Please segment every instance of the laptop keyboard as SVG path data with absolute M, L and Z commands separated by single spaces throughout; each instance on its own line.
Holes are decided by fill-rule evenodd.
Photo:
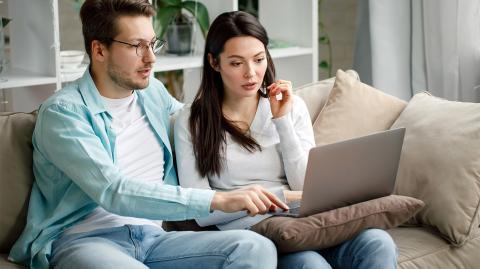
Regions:
M 282 216 L 288 216 L 295 217 L 299 215 L 300 213 L 300 209 L 301 201 L 294 201 L 287 204 L 289 206 L 289 210 L 287 211 L 278 211 L 274 213 L 273 214 L 273 215 Z
M 300 213 L 300 207 L 296 207 L 294 208 L 290 207 L 290 209 L 286 212 L 293 215 L 299 215 Z

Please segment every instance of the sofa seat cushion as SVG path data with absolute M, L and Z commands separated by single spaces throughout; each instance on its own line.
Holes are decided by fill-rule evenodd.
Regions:
M 0 113 L 0 181 L 0 217 L 0 253 L 5 253 L 9 251 L 12 245 L 23 230 L 26 220 L 26 216 L 29 196 L 33 180 L 32 163 L 32 151 L 33 149 L 31 141 L 36 118 L 36 113 Z
M 28 269 L 25 267 L 24 266 L 9 262 L 7 259 L 8 255 L 6 254 L 0 254 L 0 268 L 3 269 Z
M 461 247 L 456 247 L 450 244 L 445 240 L 436 232 L 430 229 L 421 227 L 398 227 L 388 231 L 394 240 L 397 246 L 399 254 L 398 261 L 398 269 L 434 269 L 469 268 L 477 268 L 480 263 L 480 255 L 478 255 L 478 249 L 480 249 L 480 234 L 472 237 Z

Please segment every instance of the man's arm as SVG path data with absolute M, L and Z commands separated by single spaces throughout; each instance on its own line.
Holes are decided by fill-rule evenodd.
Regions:
M 185 188 L 154 182 L 144 182 L 126 178 L 114 164 L 105 147 L 99 137 L 103 132 L 98 129 L 103 127 L 95 124 L 95 118 L 85 106 L 75 104 L 56 104 L 41 108 L 35 132 L 35 146 L 38 154 L 42 155 L 71 180 L 94 201 L 108 211 L 120 215 L 153 219 L 172 220 L 181 220 L 202 217 L 208 215 L 211 210 L 221 210 L 227 212 L 232 212 L 249 209 L 252 214 L 263 212 L 265 207 L 276 203 L 275 198 L 271 202 L 264 199 L 269 196 L 258 190 L 251 190 L 248 197 L 238 197 L 238 193 L 217 193 L 211 190 Z M 258 201 L 266 201 L 266 205 L 260 206 Z
M 154 219 L 173 220 L 179 220 L 193 218 L 208 215 L 213 197 L 215 193 L 210 190 L 189 189 L 152 182 L 142 182 L 126 178 L 114 164 L 111 157 L 106 149 L 110 145 L 103 145 L 101 137 L 105 133 L 100 129 L 106 127 L 96 123 L 95 117 L 85 106 L 77 104 L 55 104 L 41 109 L 35 132 L 35 149 L 47 159 L 86 193 L 89 197 L 106 210 L 121 215 Z

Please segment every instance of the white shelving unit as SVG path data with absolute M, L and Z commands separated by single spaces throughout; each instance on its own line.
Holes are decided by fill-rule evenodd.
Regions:
M 4 77 L 8 78 L 6 82 L 0 82 L 0 90 L 7 92 L 6 96 L 11 98 L 10 102 L 6 107 L 12 111 L 29 111 L 34 109 L 46 98 L 65 83 L 72 81 L 80 77 L 83 72 L 63 74 L 60 69 L 59 53 L 60 49 L 59 26 L 59 0 L 7 0 L 8 6 L 8 16 L 14 19 L 10 26 L 10 65 Z M 278 78 L 291 80 L 297 86 L 316 81 L 318 77 L 318 57 L 317 0 L 259 0 L 259 20 L 265 27 L 271 39 L 279 40 L 293 45 L 286 48 L 270 49 L 271 54 L 274 60 Z M 158 57 L 154 68 L 155 72 L 184 69 L 184 90 L 186 103 L 191 101 L 200 83 L 200 75 L 202 64 L 202 53 L 204 41 L 198 29 L 195 39 L 195 54 L 186 56 L 163 55 Z M 222 12 L 238 10 L 238 0 L 199 0 L 208 7 L 211 21 Z
M 298 86 L 318 80 L 318 5 L 317 0 L 259 0 L 259 20 L 265 27 L 270 38 L 294 45 L 288 48 L 271 49 L 270 52 L 274 62 L 278 78 L 291 80 L 294 86 Z M 202 57 L 200 55 L 180 60 L 191 65 L 187 67 L 181 65 L 179 69 L 184 69 L 184 94 L 185 102 L 190 102 L 193 98 L 200 84 Z M 238 10 L 238 0 L 199 0 L 206 5 L 210 15 L 211 21 L 220 14 L 224 12 Z M 201 52 L 205 42 L 198 32 L 196 48 Z M 162 66 L 169 63 L 169 61 L 162 62 L 162 58 L 157 59 L 156 68 L 163 71 Z

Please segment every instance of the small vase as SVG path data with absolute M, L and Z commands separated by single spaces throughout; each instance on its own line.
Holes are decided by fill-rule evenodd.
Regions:
M 167 53 L 179 55 L 189 54 L 192 50 L 191 44 L 192 36 L 192 22 L 186 22 L 184 23 L 173 23 L 168 26 L 167 31 L 167 42 L 168 46 Z

